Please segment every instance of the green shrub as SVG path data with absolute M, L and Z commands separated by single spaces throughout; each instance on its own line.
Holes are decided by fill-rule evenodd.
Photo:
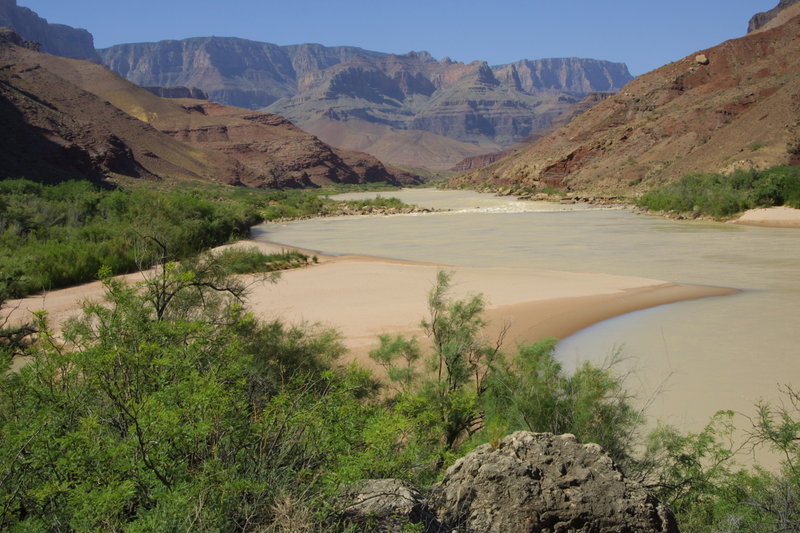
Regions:
M 482 397 L 489 439 L 494 440 L 507 433 L 518 430 L 574 434 L 580 441 L 599 443 L 616 461 L 629 462 L 637 431 L 643 421 L 641 414 L 632 407 L 631 400 L 622 386 L 622 379 L 611 372 L 616 358 L 605 367 L 584 363 L 571 376 L 566 373 L 552 355 L 557 339 L 545 339 L 533 344 L 521 346 L 511 358 L 499 358 L 487 380 L 486 390 Z
M 496 440 L 515 430 L 574 434 L 584 442 L 599 442 L 616 460 L 629 460 L 635 442 L 636 432 L 642 420 L 640 414 L 634 410 L 619 378 L 610 369 L 584 364 L 570 377 L 553 358 L 554 339 L 547 339 L 535 344 L 522 346 L 511 356 L 505 357 L 500 351 L 500 339 L 492 344 L 482 337 L 484 304 L 481 295 L 461 300 L 449 296 L 451 277 L 440 271 L 436 284 L 429 294 L 429 317 L 421 322 L 433 345 L 424 370 L 414 363 L 423 356 L 416 340 L 393 336 L 381 336 L 381 346 L 369 354 L 371 358 L 387 369 L 389 379 L 399 386 L 395 407 L 414 421 L 418 441 L 436 450 L 443 463 L 457 450 L 467 449 L 479 442 Z
M 726 218 L 748 209 L 784 205 L 795 207 L 800 206 L 800 167 L 786 166 L 777 166 L 763 171 L 749 170 L 739 170 L 729 175 L 711 174 L 696 174 L 687 176 L 676 182 L 644 194 L 637 203 L 642 207 L 656 211 L 679 213 L 690 213 L 718 218 Z
M 244 248 L 232 247 L 226 249 L 219 253 L 217 258 L 225 271 L 229 274 L 264 273 L 297 268 L 308 265 L 312 260 L 308 255 L 295 251 L 288 251 L 272 254 L 266 254 L 253 247 Z
M 417 457 L 398 435 L 408 430 L 405 419 L 377 407 L 374 383 L 364 371 L 332 368 L 331 362 L 343 350 L 335 335 L 272 323 L 263 326 L 242 310 L 235 297 L 240 294 L 236 283 L 219 276 L 213 262 L 199 261 L 195 272 L 184 265 L 168 264 L 161 273 L 132 288 L 103 275 L 108 291 L 106 303 L 85 306 L 83 315 L 64 328 L 65 344 L 50 334 L 44 321 L 39 322 L 40 340 L 28 353 L 32 361 L 16 372 L 0 374 L 0 530 L 153 531 L 194 529 L 201 531 L 329 530 L 331 510 L 342 485 L 360 478 L 389 476 L 413 479 Z
M 101 266 L 107 265 L 116 273 L 129 272 L 162 260 L 186 258 L 207 248 L 246 236 L 251 226 L 259 221 L 256 209 L 248 204 L 214 199 L 210 193 L 197 190 L 179 190 L 163 192 L 142 189 L 120 190 L 103 189 L 87 182 L 71 181 L 49 186 L 22 180 L 1 180 L 0 185 L 0 203 L 4 207 L 0 212 L 0 271 L 12 274 L 19 280 L 10 296 L 19 297 L 34 291 L 48 290 L 93 280 Z M 170 257 L 161 257 L 166 249 Z

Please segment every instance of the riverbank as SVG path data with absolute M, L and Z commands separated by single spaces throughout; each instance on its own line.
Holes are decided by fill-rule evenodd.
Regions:
M 582 204 L 602 208 L 608 208 L 627 209 L 636 214 L 659 216 L 675 220 L 722 221 L 718 218 L 694 213 L 673 213 L 648 209 L 636 206 L 633 200 L 618 196 L 568 195 L 554 197 L 545 193 L 520 195 L 504 191 L 497 191 L 497 196 L 512 196 L 521 201 L 547 201 L 560 204 Z M 781 228 L 800 228 L 800 209 L 783 206 L 750 209 L 726 221 L 734 224 Z

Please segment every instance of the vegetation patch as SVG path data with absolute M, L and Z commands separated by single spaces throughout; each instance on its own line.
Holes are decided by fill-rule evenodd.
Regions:
M 623 467 L 627 476 L 645 484 L 675 511 L 683 531 L 797 531 L 800 526 L 800 394 L 787 386 L 784 405 L 758 404 L 751 431 L 752 443 L 771 446 L 785 459 L 779 472 L 740 469 L 733 462 L 731 413 L 719 413 L 702 432 L 686 434 L 664 426 L 641 439 L 642 419 L 613 369 L 584 364 L 569 376 L 554 357 L 550 339 L 503 354 L 500 339 L 486 340 L 482 333 L 484 301 L 480 294 L 460 300 L 450 297 L 451 276 L 442 272 L 428 296 L 428 315 L 421 324 L 432 342 L 426 354 L 416 339 L 384 335 L 371 358 L 386 368 L 390 382 L 384 386 L 362 369 L 333 364 L 345 351 L 334 331 L 255 320 L 240 304 L 246 289 L 218 267 L 217 256 L 165 263 L 141 283 L 130 287 L 101 272 L 108 293 L 103 304 L 90 304 L 55 337 L 43 316 L 37 317 L 35 341 L 15 344 L 9 329 L 0 331 L 0 527 L 10 531 L 159 531 L 163 530 L 352 532 L 367 530 L 342 521 L 341 493 L 364 479 L 397 478 L 420 487 L 429 486 L 457 458 L 482 443 L 495 443 L 514 429 L 573 433 L 583 442 L 599 442 Z M 18 370 L 9 371 L 16 356 L 30 361 Z
M 643 195 L 637 202 L 638 206 L 651 210 L 672 213 L 689 213 L 695 216 L 707 216 L 715 218 L 726 218 L 749 209 L 784 205 L 800 209 L 800 166 L 777 166 L 763 171 L 751 170 L 740 170 L 728 175 L 718 174 L 695 174 L 684 177 L 679 181 L 651 191 Z
M 382 209 L 402 209 L 412 207 L 412 206 L 403 202 L 397 198 L 393 197 L 384 197 L 378 194 L 375 198 L 360 200 L 350 200 L 340 201 L 340 203 L 352 209 L 367 211 Z
M 316 261 L 316 257 L 312 257 L 297 251 L 285 251 L 273 254 L 266 254 L 254 247 L 243 248 L 239 247 L 230 247 L 218 253 L 217 258 L 226 273 L 231 274 L 266 273 L 302 267 Z
M 26 180 L 1 180 L 0 185 L 0 272 L 4 278 L 15 280 L 7 288 L 11 297 L 19 297 L 32 292 L 58 288 L 96 279 L 99 269 L 105 265 L 115 273 L 124 273 L 151 266 L 155 261 L 165 259 L 153 254 L 152 244 L 169 250 L 171 259 L 183 259 L 209 248 L 247 235 L 250 227 L 261 219 L 254 205 L 214 196 L 200 189 L 180 189 L 169 191 L 150 190 L 140 187 L 125 189 L 105 189 L 84 181 L 69 181 L 54 185 L 45 185 Z
M 293 219 L 340 214 L 343 207 L 363 214 L 413 208 L 396 199 L 380 197 L 370 200 L 343 203 L 328 199 L 331 190 L 262 190 L 201 185 L 179 186 L 166 190 L 134 184 L 121 188 L 102 187 L 85 181 L 70 181 L 49 185 L 22 179 L 0 180 L 0 285 L 10 299 L 36 292 L 60 288 L 97 279 L 97 273 L 102 266 L 108 266 L 116 274 L 131 272 L 168 260 L 186 259 L 204 250 L 247 236 L 252 226 L 263 221 Z M 292 253 L 271 257 L 250 259 L 251 266 L 238 268 L 257 272 L 292 268 L 306 263 L 308 259 Z M 248 261 L 243 257 L 230 257 L 231 262 Z M 336 193 L 351 189 L 339 188 Z

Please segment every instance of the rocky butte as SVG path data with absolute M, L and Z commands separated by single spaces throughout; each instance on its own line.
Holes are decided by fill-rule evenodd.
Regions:
M 17 6 L 17 0 L 0 0 L 0 27 L 9 27 L 14 29 L 24 40 L 40 42 L 42 52 L 72 58 L 93 60 L 97 61 L 98 57 L 95 51 L 93 37 L 87 30 L 74 28 L 69 26 L 58 24 L 52 24 L 28 8 Z
M 758 13 L 751 18 L 748 24 L 748 33 L 751 33 L 767 26 L 776 21 L 777 25 L 786 21 L 788 16 L 793 16 L 799 13 L 798 8 L 788 11 L 787 8 L 797 4 L 800 0 L 780 0 L 778 5 L 774 8 L 766 12 L 762 12 Z

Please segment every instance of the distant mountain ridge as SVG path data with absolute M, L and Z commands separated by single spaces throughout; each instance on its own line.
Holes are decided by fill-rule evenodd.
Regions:
M 328 47 L 317 44 L 281 46 L 235 38 L 209 37 L 180 40 L 119 45 L 97 51 L 104 65 L 139 85 L 197 87 L 207 93 L 211 101 L 254 109 L 261 108 L 286 117 L 328 143 L 350 149 L 360 149 L 393 162 L 423 166 L 434 163 L 422 143 L 423 138 L 453 153 L 442 158 L 440 152 L 434 166 L 447 169 L 464 157 L 507 147 L 535 132 L 547 128 L 554 119 L 590 92 L 616 92 L 633 79 L 624 64 L 590 59 L 568 58 L 528 60 L 492 67 L 485 62 L 461 63 L 445 58 L 437 60 L 425 51 L 397 55 L 351 47 Z M 385 139 L 402 139 L 407 149 L 404 154 L 390 148 Z M 353 135 L 367 123 L 370 134 Z M 449 138 L 449 142 L 435 139 L 431 134 Z M 417 144 L 408 145 L 414 138 L 421 139 Z
M 346 149 L 363 151 L 394 164 L 445 170 L 467 157 L 507 148 L 537 132 L 544 130 L 590 92 L 616 92 L 633 78 L 624 64 L 592 59 L 568 58 L 525 60 L 506 65 L 492 66 L 480 61 L 464 64 L 445 58 L 437 60 L 425 51 L 397 55 L 345 46 L 329 47 L 314 43 L 285 46 L 230 37 L 204 37 L 148 43 L 125 44 L 94 51 L 91 33 L 49 23 L 27 8 L 18 7 L 15 0 L 0 0 L 0 23 L 12 27 L 27 40 L 41 42 L 41 50 L 55 55 L 97 61 L 139 86 L 164 88 L 151 90 L 169 97 L 181 94 L 175 87 L 195 88 L 214 102 L 282 115 L 328 144 Z
M 117 45 L 97 51 L 103 64 L 116 73 L 139 85 L 196 87 L 206 92 L 211 100 L 222 104 L 253 109 L 263 108 L 280 99 L 295 94 L 298 81 L 308 73 L 326 69 L 354 56 L 380 56 L 385 55 L 353 47 L 327 47 L 316 44 L 283 46 L 231 37 L 201 37 L 181 40 L 170 40 L 153 43 L 137 43 Z
M 17 0 L 0 0 L 0 27 L 4 26 L 13 28 L 23 39 L 40 43 L 40 51 L 56 55 L 78 59 L 85 59 L 97 61 L 98 57 L 95 51 L 93 37 L 91 33 L 84 29 L 77 29 L 69 26 L 58 24 L 52 24 L 28 8 L 17 6 Z

